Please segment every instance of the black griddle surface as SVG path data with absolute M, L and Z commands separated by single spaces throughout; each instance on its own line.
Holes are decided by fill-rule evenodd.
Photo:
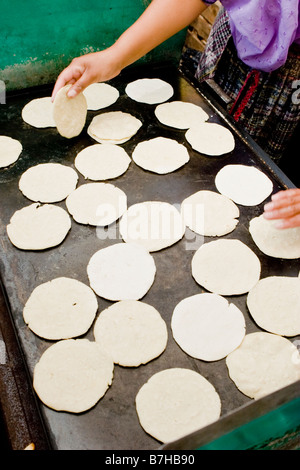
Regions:
M 190 155 L 190 162 L 176 172 L 166 175 L 159 175 L 142 170 L 132 162 L 127 172 L 111 182 L 126 192 L 129 206 L 135 203 L 150 200 L 165 201 L 179 206 L 183 199 L 202 188 L 216 191 L 214 180 L 217 171 L 226 164 L 239 163 L 256 165 L 270 176 L 274 184 L 274 191 L 288 187 L 290 183 L 277 168 L 264 160 L 264 155 L 223 117 L 177 70 L 163 67 L 135 67 L 110 82 L 120 90 L 120 97 L 115 104 L 104 110 L 89 112 L 85 128 L 80 136 L 69 140 L 60 136 L 55 129 L 35 129 L 22 121 L 21 112 L 24 105 L 32 99 L 51 95 L 52 87 L 38 88 L 7 96 L 7 105 L 0 106 L 0 133 L 20 140 L 23 146 L 22 155 L 16 163 L 7 169 L 0 170 L 1 274 L 9 305 L 9 316 L 5 319 L 13 324 L 28 368 L 30 384 L 34 366 L 43 352 L 53 343 L 42 339 L 33 334 L 24 323 L 22 316 L 23 307 L 31 292 L 37 285 L 59 276 L 72 277 L 88 284 L 86 268 L 90 258 L 97 250 L 117 242 L 122 243 L 118 231 L 118 223 L 108 230 L 97 230 L 93 227 L 78 224 L 72 220 L 72 227 L 66 239 L 57 247 L 39 252 L 18 250 L 9 242 L 6 232 L 6 226 L 15 211 L 31 203 L 19 192 L 18 183 L 21 174 L 28 168 L 41 162 L 57 162 L 74 167 L 74 159 L 79 151 L 95 142 L 87 135 L 86 130 L 93 116 L 107 111 L 120 110 L 131 113 L 143 121 L 143 126 L 134 138 L 122 145 L 130 156 L 137 142 L 159 136 L 174 138 L 188 148 Z M 158 449 L 161 444 L 143 431 L 139 423 L 135 408 L 135 396 L 142 385 L 156 372 L 171 367 L 185 367 L 198 371 L 214 385 L 221 398 L 223 416 L 252 401 L 240 393 L 228 376 L 225 360 L 209 363 L 191 358 L 181 350 L 172 337 L 170 322 L 173 310 L 177 303 L 184 298 L 205 291 L 192 279 L 190 266 L 193 254 L 203 241 L 211 241 L 212 237 L 203 239 L 187 229 L 185 238 L 169 248 L 152 254 L 158 270 L 153 286 L 142 300 L 157 308 L 167 324 L 169 336 L 167 348 L 160 357 L 145 365 L 135 368 L 126 368 L 115 365 L 113 384 L 95 407 L 80 415 L 54 411 L 37 401 L 53 449 L 65 450 L 98 449 L 131 450 Z M 154 116 L 155 105 L 148 105 L 135 102 L 127 97 L 124 92 L 126 84 L 132 80 L 146 77 L 156 77 L 164 79 L 173 85 L 175 93 L 172 99 L 189 101 L 203 106 L 210 116 L 209 122 L 216 122 L 231 128 L 235 136 L 236 148 L 229 154 L 218 157 L 208 157 L 193 151 L 184 138 L 185 131 L 180 131 L 161 125 Z M 241 207 L 238 228 L 223 238 L 237 238 L 244 242 L 259 256 L 262 267 L 261 277 L 272 275 L 297 275 L 299 271 L 299 260 L 284 260 L 268 258 L 254 245 L 248 230 L 249 220 L 262 213 L 262 205 L 255 207 Z M 251 319 L 246 307 L 246 295 L 227 298 L 241 309 L 245 316 L 247 333 L 260 330 Z M 112 303 L 99 297 L 99 313 Z M 94 341 L 92 327 L 84 337 Z M 80 174 L 78 186 L 86 182 Z M 65 208 L 65 201 L 56 204 Z

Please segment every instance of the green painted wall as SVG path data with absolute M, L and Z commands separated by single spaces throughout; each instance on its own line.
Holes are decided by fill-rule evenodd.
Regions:
M 41 84 L 54 82 L 58 74 L 73 58 L 82 54 L 104 49 L 112 44 L 126 28 L 130 26 L 140 15 L 151 1 L 147 0 L 10 0 L 0 0 L 0 30 L 1 44 L 0 67 L 0 79 L 5 82 L 7 90 L 24 88 Z M 178 62 L 185 36 L 184 30 L 147 55 L 141 62 L 154 62 L 165 61 Z

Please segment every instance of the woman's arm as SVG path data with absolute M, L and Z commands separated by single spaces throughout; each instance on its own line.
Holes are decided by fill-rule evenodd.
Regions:
M 106 81 L 118 75 L 120 71 L 140 58 L 166 40 L 190 24 L 200 13 L 206 9 L 208 5 L 201 0 L 152 0 L 150 5 L 133 25 L 126 30 L 112 46 L 102 51 L 85 55 L 74 59 L 68 67 L 62 71 L 57 80 L 52 95 L 53 100 L 59 88 L 69 83 L 73 85 L 68 93 L 70 97 L 75 96 L 89 85 L 94 82 Z

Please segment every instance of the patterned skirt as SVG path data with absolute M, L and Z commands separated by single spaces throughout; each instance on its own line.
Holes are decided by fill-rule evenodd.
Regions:
M 232 104 L 228 110 L 233 117 L 275 162 L 279 163 L 300 123 L 300 46 L 294 43 L 290 48 L 286 64 L 270 73 L 250 68 L 238 58 L 231 34 L 228 15 L 222 7 L 210 32 L 204 54 L 196 53 L 197 65 L 195 69 L 195 76 L 199 82 L 211 77 L 218 84 L 231 100 Z

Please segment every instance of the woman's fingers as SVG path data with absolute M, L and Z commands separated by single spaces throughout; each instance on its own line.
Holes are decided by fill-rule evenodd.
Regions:
M 264 206 L 264 217 L 267 219 L 274 220 L 279 219 L 276 225 L 279 228 L 287 228 L 300 226 L 300 189 L 296 188 L 294 189 L 284 190 L 279 192 L 272 196 L 271 201 Z
M 72 72 L 71 68 L 67 67 L 68 68 L 64 69 L 58 77 L 55 84 L 52 94 L 52 101 L 54 101 L 56 95 L 59 90 L 64 86 L 69 83 L 73 83 L 75 79 L 73 75 L 73 70 Z
M 60 74 L 57 79 L 52 93 L 52 101 L 54 100 L 57 93 L 62 87 L 68 84 L 72 84 L 72 89 L 76 83 L 81 80 L 86 68 L 84 60 L 84 56 L 72 61 L 69 66 L 64 69 Z M 74 96 L 78 94 L 79 90 L 81 91 L 82 86 L 82 82 L 79 82 L 79 86 L 75 90 Z

